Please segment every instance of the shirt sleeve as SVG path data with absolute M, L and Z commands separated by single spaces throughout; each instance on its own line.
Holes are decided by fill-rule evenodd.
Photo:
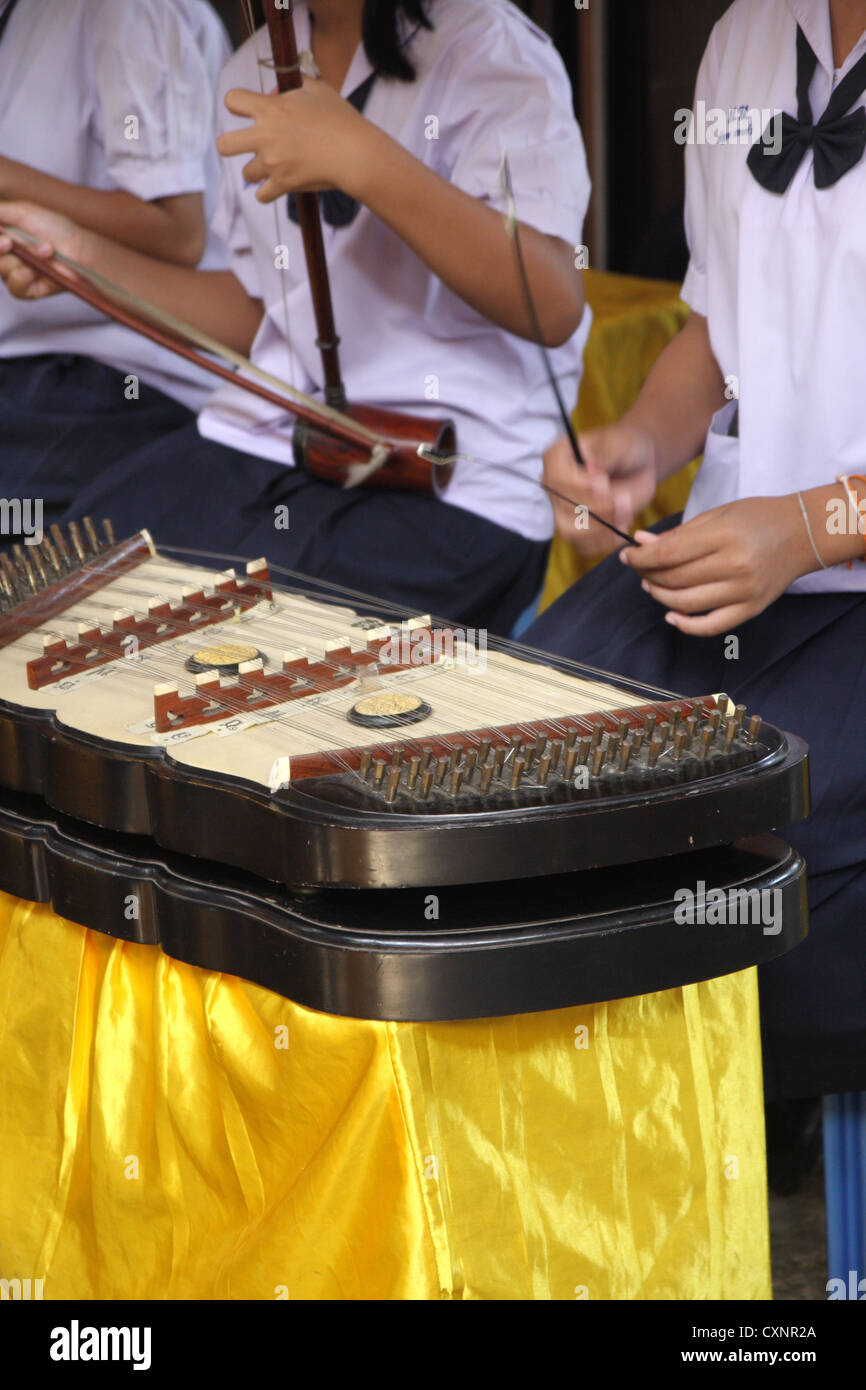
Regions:
M 552 43 L 519 15 L 499 14 L 487 24 L 470 28 L 452 56 L 453 65 L 443 109 L 448 114 L 442 130 L 447 139 L 450 182 L 506 214 L 509 204 L 503 184 L 504 157 L 507 161 L 518 220 L 576 246 L 581 240 L 591 189 L 583 138 L 574 114 L 570 81 Z
M 215 137 L 215 94 L 213 78 L 189 25 L 172 0 L 94 0 L 87 8 L 89 48 L 96 109 L 96 134 L 104 149 L 107 171 L 117 186 L 147 201 L 206 190 L 208 157 Z
M 714 148 L 705 144 L 687 143 L 685 147 L 685 227 L 690 256 L 690 260 L 680 297 L 697 313 L 706 316 L 708 312 L 708 299 L 706 275 L 706 259 L 709 224 L 709 192 L 707 158 L 714 152 Z M 719 69 L 718 34 L 714 29 L 700 67 L 691 117 L 693 123 L 700 101 L 708 111 L 714 107 Z

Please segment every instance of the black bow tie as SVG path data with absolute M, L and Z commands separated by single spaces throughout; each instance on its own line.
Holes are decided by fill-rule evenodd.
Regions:
M 835 90 L 825 111 L 818 122 L 814 124 L 809 95 L 809 88 L 817 66 L 817 58 L 799 25 L 797 35 L 797 80 L 798 120 L 787 114 L 773 117 L 760 141 L 751 148 L 747 163 L 756 180 L 770 192 L 781 194 L 787 190 L 808 149 L 814 150 L 814 173 L 816 188 L 823 189 L 832 186 L 862 159 L 866 145 L 866 111 L 861 107 L 849 115 L 845 114 L 866 88 L 866 54 L 861 58 Z M 778 120 L 781 119 L 781 146 L 776 153 L 769 147 L 776 141 Z
M 351 225 L 358 213 L 359 205 L 355 199 L 339 190 L 329 190 L 318 195 L 322 218 L 330 227 L 341 228 Z M 362 114 L 376 79 L 375 71 L 346 98 Z M 299 220 L 295 194 L 288 194 L 288 214 L 293 223 L 297 224 Z

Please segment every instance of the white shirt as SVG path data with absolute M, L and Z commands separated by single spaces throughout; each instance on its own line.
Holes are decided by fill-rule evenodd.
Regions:
M 221 21 L 204 0 L 18 0 L 0 44 L 0 153 L 66 181 L 102 190 L 122 189 L 147 201 L 195 192 L 203 193 L 207 219 L 212 215 L 220 175 L 215 147 L 215 94 L 219 71 L 231 51 Z M 40 353 L 72 353 L 85 355 L 132 374 L 197 410 L 211 391 L 213 377 L 107 318 L 68 293 L 36 303 L 16 300 L 0 293 L 0 356 L 25 356 Z M 211 232 L 201 267 L 224 266 L 226 252 Z
M 779 496 L 830 484 L 839 475 L 866 471 L 866 158 L 828 189 L 816 189 L 811 148 L 782 196 L 765 191 L 745 165 L 749 147 L 731 138 L 725 143 L 686 146 L 686 219 L 692 258 L 682 294 L 694 310 L 707 317 L 713 351 L 725 377 L 736 377 L 739 387 L 739 440 L 725 437 L 733 405 L 716 416 L 707 439 L 707 453 L 686 508 L 686 519 L 735 499 L 753 496 Z M 750 107 L 796 115 L 796 31 L 798 22 L 819 61 L 809 93 L 815 122 L 823 115 L 834 87 L 866 51 L 865 33 L 838 72 L 834 70 L 828 0 L 737 0 L 714 29 L 698 76 L 696 100 L 727 112 Z M 858 561 L 850 568 L 839 566 L 801 578 L 791 588 L 798 593 L 866 589 L 866 566 Z M 739 128 L 759 140 L 759 122 L 740 112 L 729 128 L 729 135 Z M 819 551 L 824 530 L 814 531 Z
M 395 234 L 363 206 L 351 227 L 336 229 L 323 223 L 344 380 L 349 400 L 455 420 L 458 451 L 479 461 L 459 464 L 443 499 L 535 540 L 552 535 L 552 512 L 539 486 L 543 451 L 562 429 L 538 347 L 497 328 L 446 288 Z M 419 75 L 414 83 L 377 79 L 364 114 L 451 183 L 505 213 L 499 174 L 503 152 L 508 153 L 520 220 L 578 246 L 590 191 L 585 155 L 564 67 L 550 41 L 505 0 L 438 0 L 429 8 L 435 31 L 418 30 L 408 50 Z M 305 392 L 321 392 L 321 369 L 300 232 L 287 216 L 286 199 L 263 207 L 241 177 L 246 155 L 226 161 L 215 227 L 232 250 L 232 268 L 250 294 L 265 301 L 266 313 L 251 354 L 257 364 Z M 291 417 L 229 385 L 220 389 L 198 422 L 204 436 L 291 466 Z M 222 93 L 234 86 L 260 91 L 257 57 L 271 58 L 266 34 L 260 32 L 234 56 L 222 77 Z M 567 402 L 575 402 L 590 317 L 588 310 L 574 339 L 552 354 Z M 349 95 L 372 71 L 361 46 L 347 75 L 342 94 Z M 310 48 L 310 21 L 306 4 L 294 6 L 299 50 Z M 289 270 L 275 270 L 275 247 L 289 249 Z M 224 129 L 248 125 L 224 112 Z M 273 87 L 272 75 L 263 68 L 266 91 Z

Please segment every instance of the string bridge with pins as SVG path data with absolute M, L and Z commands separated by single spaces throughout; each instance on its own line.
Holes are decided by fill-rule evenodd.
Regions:
M 445 740 L 418 738 L 396 744 L 343 751 L 340 758 L 354 767 L 351 775 L 334 767 L 345 794 L 362 804 L 403 814 L 449 814 L 575 800 L 640 789 L 647 784 L 678 784 L 741 767 L 762 758 L 761 719 L 722 695 L 705 701 L 679 701 L 668 705 L 566 721 L 539 721 L 537 725 L 474 731 Z M 292 763 L 293 782 L 311 774 L 328 775 L 326 766 L 305 768 L 303 758 Z

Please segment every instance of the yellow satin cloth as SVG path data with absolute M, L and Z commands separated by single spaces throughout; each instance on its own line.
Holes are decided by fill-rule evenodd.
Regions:
M 358 1022 L 318 1014 L 244 982 L 171 961 L 156 948 L 126 944 L 63 921 L 46 908 L 0 896 L 0 1277 L 44 1278 L 44 1298 L 125 1299 L 759 1299 L 771 1296 L 755 972 L 633 1000 L 499 1020 L 431 1025 Z
M 587 300 L 593 311 L 594 319 L 587 347 L 579 400 L 574 418 L 577 429 L 586 430 L 617 421 L 633 404 L 658 355 L 683 326 L 691 311 L 679 297 L 679 285 L 587 270 L 585 277 Z M 552 549 L 541 607 L 547 608 L 601 557 L 580 556 L 559 536 Z M 697 460 L 660 485 L 652 504 L 638 516 L 638 525 L 645 528 L 684 508 L 698 464 Z

